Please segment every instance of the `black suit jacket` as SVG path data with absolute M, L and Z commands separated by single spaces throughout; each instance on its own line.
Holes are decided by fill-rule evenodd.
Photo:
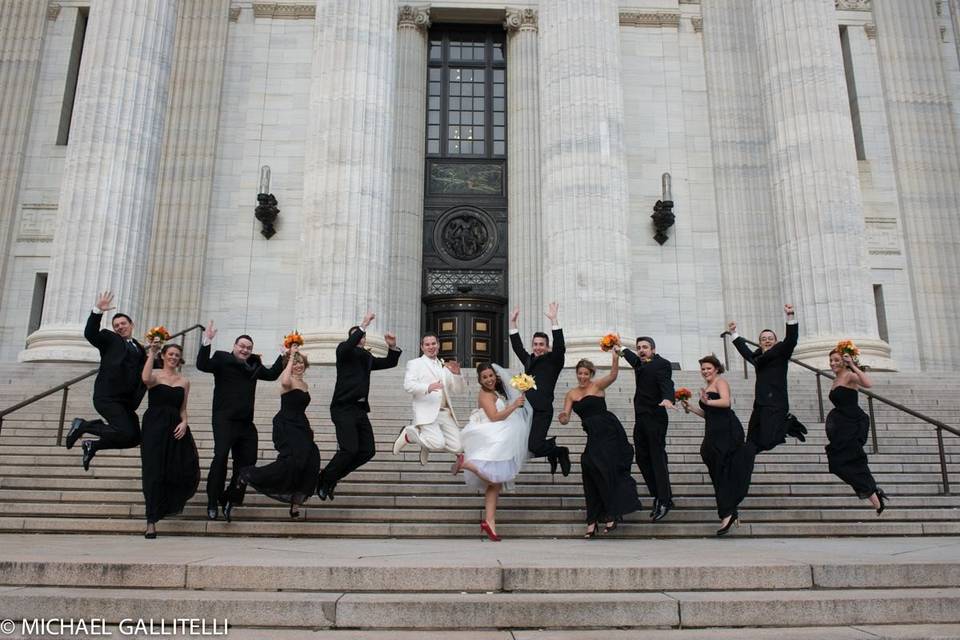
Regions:
M 564 365 L 565 357 L 565 344 L 562 329 L 553 329 L 552 334 L 552 350 L 540 356 L 534 356 L 525 350 L 519 333 L 510 333 L 511 345 L 515 354 L 523 364 L 525 373 L 534 377 L 538 389 L 528 391 L 525 396 L 534 410 L 552 410 L 556 383 Z
M 142 368 L 147 356 L 145 350 L 136 340 L 126 341 L 114 331 L 100 328 L 103 313 L 90 313 L 83 334 L 90 344 L 97 348 L 100 354 L 100 367 L 94 385 L 93 400 L 118 401 L 127 404 L 134 410 L 138 407 L 146 391 L 141 379 Z
M 265 367 L 259 355 L 251 354 L 245 362 L 237 359 L 232 352 L 218 351 L 211 356 L 211 345 L 204 345 L 199 350 L 196 361 L 197 370 L 214 374 L 215 383 L 212 406 L 213 416 L 222 419 L 253 422 L 257 380 L 275 381 L 284 369 L 282 356 L 279 356 L 270 368 Z
M 337 377 L 331 407 L 347 405 L 359 405 L 369 413 L 368 397 L 371 371 L 391 368 L 397 366 L 401 352 L 399 349 L 390 349 L 385 357 L 376 358 L 366 350 L 358 346 L 365 334 L 364 330 L 357 330 L 345 341 L 339 344 L 336 350 L 336 361 Z
M 625 347 L 621 352 L 626 360 L 634 370 L 636 379 L 636 389 L 634 399 L 635 414 L 653 413 L 664 399 L 675 402 L 675 391 L 672 379 L 672 366 L 669 361 L 657 354 L 648 362 L 644 362 L 638 355 Z
M 752 350 L 741 336 L 734 340 L 734 345 L 744 359 L 754 365 L 756 374 L 754 405 L 759 406 L 788 409 L 787 377 L 788 365 L 798 339 L 798 324 L 786 324 L 785 338 L 763 353 L 760 349 Z

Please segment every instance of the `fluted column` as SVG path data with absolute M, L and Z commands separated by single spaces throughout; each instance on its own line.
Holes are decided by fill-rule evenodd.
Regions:
M 523 311 L 520 317 L 523 324 L 521 334 L 526 336 L 542 328 L 543 308 L 542 288 L 544 284 L 541 237 L 542 233 L 541 190 L 539 82 L 537 12 L 531 8 L 517 9 L 507 8 L 504 26 L 508 33 L 506 59 L 507 63 L 508 221 L 509 309 L 519 306 Z
M 47 4 L 33 0 L 4 0 L 0 5 L 0 93 L 0 296 L 3 289 L 12 229 L 16 219 L 17 193 L 25 146 L 41 53 L 47 13 Z
M 541 158 L 543 277 L 544 302 L 559 301 L 560 319 L 565 330 L 568 366 L 584 355 L 599 357 L 598 339 L 607 331 L 632 326 L 627 299 L 629 267 L 626 227 L 627 195 L 618 3 L 614 0 L 555 0 L 540 4 L 539 15 L 540 54 Z
M 908 262 L 915 304 L 915 315 L 921 367 L 929 371 L 953 370 L 960 361 L 960 288 L 958 284 L 960 235 L 960 184 L 960 147 L 951 115 L 951 98 L 944 75 L 937 20 L 933 3 L 904 0 L 874 0 L 873 11 L 877 26 L 877 41 L 882 82 L 889 122 Z
M 756 117 L 760 94 L 753 22 L 753 0 L 712 0 L 701 5 L 703 16 L 703 40 L 709 107 L 718 226 L 721 251 L 721 269 L 725 317 L 737 320 L 745 330 L 759 330 L 769 324 L 769 319 L 776 316 L 780 295 L 776 245 L 770 240 L 775 237 L 774 222 L 769 212 L 773 210 L 766 149 L 767 136 L 763 119 Z
M 305 163 L 303 248 L 297 294 L 297 326 L 304 332 L 306 352 L 322 362 L 333 362 L 335 346 L 346 338 L 348 327 L 358 323 L 367 307 L 383 313 L 387 302 L 385 282 L 390 258 L 389 223 L 392 191 L 395 57 L 397 26 L 396 4 L 391 0 L 332 0 L 318 3 Z M 374 326 L 377 333 L 391 328 L 382 322 Z
M 404 5 L 399 9 L 396 66 L 395 146 L 393 168 L 393 207 L 390 264 L 391 279 L 389 312 L 385 318 L 398 335 L 398 342 L 407 357 L 416 357 L 418 352 L 421 312 L 422 228 L 424 179 L 427 31 L 430 26 L 429 7 Z
M 58 222 L 41 328 L 28 338 L 28 349 L 21 353 L 21 360 L 96 360 L 97 353 L 82 337 L 83 322 L 94 302 L 97 290 L 112 289 L 118 309 L 140 320 L 153 214 L 177 11 L 176 0 L 98 0 L 91 8 L 60 195 Z
M 754 0 L 759 61 L 760 90 L 767 124 L 773 207 L 783 300 L 769 301 L 772 308 L 787 300 L 797 305 L 802 333 L 796 356 L 823 366 L 825 355 L 840 338 L 850 337 L 861 347 L 866 363 L 889 366 L 889 347 L 878 339 L 866 254 L 866 236 L 849 107 L 847 101 L 833 0 Z
M 228 25 L 229 0 L 180 0 L 165 130 L 160 166 L 157 205 L 149 257 L 144 321 L 151 324 L 162 323 L 171 330 L 178 330 L 199 322 L 201 281 L 207 236 L 207 218 L 209 212 Z

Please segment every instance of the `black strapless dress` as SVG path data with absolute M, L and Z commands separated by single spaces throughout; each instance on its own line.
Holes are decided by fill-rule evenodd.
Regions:
M 705 431 L 700 451 L 701 457 L 708 470 L 714 489 L 718 513 L 721 519 L 733 514 L 748 492 L 754 467 L 757 448 L 753 442 L 745 441 L 743 427 L 732 408 L 711 407 L 700 402 L 700 407 L 704 411 Z M 708 399 L 720 399 L 720 394 L 716 392 L 708 392 Z
M 281 409 L 273 419 L 273 443 L 278 454 L 275 461 L 260 467 L 252 466 L 241 469 L 240 478 L 261 493 L 286 504 L 302 504 L 315 493 L 321 462 L 319 451 L 314 441 L 314 435 L 305 413 L 311 399 L 309 393 L 297 388 L 281 394 Z
M 826 419 L 825 426 L 828 443 L 825 448 L 828 460 L 829 470 L 853 488 L 859 498 L 863 499 L 868 498 L 877 491 L 877 486 L 868 465 L 868 458 L 863 448 L 868 438 L 870 422 L 869 417 L 859 406 L 857 390 L 846 387 L 834 387 L 829 394 L 829 398 L 835 407 L 829 413 Z
M 148 408 L 143 416 L 141 456 L 142 466 L 142 485 L 146 507 L 146 518 L 148 523 L 155 523 L 167 516 L 181 513 L 186 503 L 196 492 L 200 479 L 200 471 L 197 449 L 190 430 L 179 440 L 174 437 L 174 430 L 181 420 L 180 413 L 184 398 L 184 388 L 158 384 L 148 390 Z
M 608 411 L 603 397 L 589 395 L 572 404 L 572 409 L 580 417 L 583 429 L 587 435 L 587 442 L 581 457 L 582 477 L 586 502 L 586 523 L 613 521 L 641 508 L 636 482 L 630 473 L 633 460 L 633 449 L 619 420 L 614 414 Z

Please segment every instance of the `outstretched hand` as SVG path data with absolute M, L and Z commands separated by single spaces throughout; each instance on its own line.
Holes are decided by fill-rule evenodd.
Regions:
M 784 305 L 784 309 L 785 315 L 790 316 L 796 315 L 795 314 L 794 304 L 788 303 Z
M 212 341 L 217 334 L 217 330 L 214 326 L 214 320 L 209 320 L 207 325 L 204 331 L 204 335 L 208 340 Z
M 452 373 L 455 375 L 459 375 L 461 372 L 461 368 L 458 362 L 454 360 L 444 362 L 444 366 Z
M 360 324 L 361 328 L 365 331 L 368 326 L 372 323 L 376 316 L 371 310 L 368 310 L 364 316 Z
M 737 333 L 737 325 L 736 321 L 729 321 L 727 324 L 727 331 L 732 334 Z
M 519 305 L 511 311 L 509 319 L 512 326 L 516 326 L 520 312 Z
M 546 317 L 554 324 L 556 324 L 558 315 L 558 302 L 552 302 L 548 305 L 548 309 L 545 313 Z
M 391 332 L 384 332 L 384 339 L 389 349 L 394 349 L 397 343 L 397 339 L 395 334 Z
M 114 296 L 111 291 L 105 291 L 98 294 L 97 300 L 95 305 L 102 313 L 116 308 L 112 304 Z
M 674 404 L 671 400 L 667 399 L 663 399 L 659 404 L 660 407 L 663 407 L 667 409 L 674 409 L 676 408 Z
M 569 423 L 570 414 L 565 411 L 558 414 L 558 420 L 560 424 L 565 425 Z

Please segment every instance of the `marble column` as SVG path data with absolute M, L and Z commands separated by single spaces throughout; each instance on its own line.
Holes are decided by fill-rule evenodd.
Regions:
M 725 317 L 737 321 L 744 331 L 758 332 L 775 317 L 781 296 L 776 245 L 770 240 L 776 236 L 773 221 L 768 212 L 773 211 L 766 149 L 767 135 L 763 119 L 757 117 L 757 106 L 760 101 L 759 73 L 753 24 L 753 0 L 712 0 L 701 5 L 703 16 L 703 41 L 709 108 Z
M 47 16 L 46 3 L 29 0 L 6 0 L 0 4 L 0 114 L 0 297 L 3 290 L 10 243 L 17 217 L 17 196 L 31 114 Z
M 424 177 L 427 35 L 430 25 L 429 6 L 400 6 L 397 36 L 395 118 L 393 176 L 393 213 L 391 223 L 390 271 L 392 275 L 389 312 L 384 318 L 398 335 L 398 342 L 407 357 L 416 357 L 418 353 L 421 313 L 422 229 Z
M 30 336 L 20 360 L 97 360 L 98 354 L 82 337 L 84 321 L 95 301 L 98 290 L 113 290 L 117 309 L 140 321 L 155 201 L 157 179 L 177 12 L 176 0 L 98 0 L 91 7 L 59 202 L 59 213 L 41 328 Z
M 387 313 L 386 282 L 390 258 L 389 219 L 393 189 L 394 103 L 396 62 L 397 10 L 393 0 L 329 0 L 317 4 L 312 77 L 305 163 L 303 246 L 297 290 L 297 324 L 305 338 L 305 352 L 318 362 L 334 362 L 336 344 L 346 339 L 348 329 L 359 322 L 367 308 L 379 313 L 381 321 L 374 325 L 368 343 L 379 349 L 384 344 L 375 334 L 391 329 L 383 316 Z
M 877 42 L 882 83 L 885 96 L 909 269 L 915 303 L 915 318 L 921 366 L 926 371 L 952 371 L 960 361 L 960 324 L 960 289 L 957 279 L 960 268 L 958 249 L 960 245 L 960 183 L 960 146 L 951 114 L 951 98 L 945 77 L 934 3 L 903 0 L 874 0 L 873 11 L 877 26 Z
M 841 338 L 851 338 L 860 346 L 864 361 L 874 366 L 890 366 L 888 345 L 878 339 L 867 260 L 865 227 L 850 113 L 847 97 L 833 0 L 754 0 L 754 10 L 759 58 L 759 85 L 768 132 L 768 147 L 775 232 L 782 300 L 771 300 L 771 317 L 782 317 L 776 310 L 784 301 L 796 304 L 802 333 L 794 356 L 825 367 L 827 353 Z
M 508 225 L 508 269 L 509 309 L 521 307 L 520 329 L 525 341 L 536 330 L 542 329 L 544 277 L 541 240 L 543 229 L 541 206 L 540 122 L 537 11 L 529 8 L 519 9 L 507 8 L 504 26 L 508 33 L 506 59 L 507 63 Z M 510 359 L 516 364 L 511 350 Z
M 614 0 L 556 0 L 539 5 L 539 67 L 541 159 L 543 278 L 543 302 L 558 301 L 567 344 L 567 366 L 571 366 L 582 356 L 601 358 L 598 343 L 602 335 L 612 330 L 633 331 L 628 297 L 630 268 L 626 230 L 627 192 L 618 3 Z
M 207 235 L 207 220 L 210 204 L 223 72 L 229 21 L 230 0 L 180 0 L 163 147 L 160 163 L 157 204 L 149 256 L 144 321 L 152 325 L 163 324 L 173 332 L 207 320 L 199 318 L 201 282 Z

